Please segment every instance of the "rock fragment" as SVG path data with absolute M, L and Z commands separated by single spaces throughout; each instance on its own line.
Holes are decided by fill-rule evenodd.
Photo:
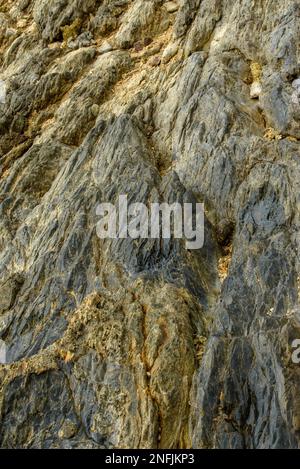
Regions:
M 98 51 L 100 54 L 104 54 L 112 51 L 113 50 L 113 46 L 107 41 L 104 41 L 98 49 Z
M 176 12 L 179 8 L 178 3 L 174 1 L 167 1 L 164 5 L 166 9 L 169 12 L 167 13 L 172 13 Z
M 148 62 L 149 65 L 153 67 L 159 66 L 161 63 L 161 58 L 159 56 L 155 56 L 155 57 L 150 58 Z
M 171 44 L 167 46 L 162 55 L 162 63 L 166 64 L 167 63 L 177 54 L 179 48 L 177 44 Z

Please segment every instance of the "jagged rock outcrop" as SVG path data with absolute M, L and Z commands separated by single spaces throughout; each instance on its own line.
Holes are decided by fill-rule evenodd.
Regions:
M 160 0 L 0 0 L 0 361 L 0 447 L 11 448 L 298 448 L 300 443 L 300 367 L 291 361 L 291 343 L 300 336 L 300 236 L 300 133 L 299 52 L 300 6 L 298 1 Z M 201 250 L 187 250 L 183 240 L 124 239 L 104 240 L 98 239 L 96 208 L 100 202 L 116 203 L 120 194 L 127 194 L 130 202 L 205 202 L 205 244 Z

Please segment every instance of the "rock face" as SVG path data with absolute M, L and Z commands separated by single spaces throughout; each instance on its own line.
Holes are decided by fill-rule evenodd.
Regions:
M 0 0 L 0 328 L 1 350 L 0 381 L 0 447 L 7 448 L 299 448 L 300 444 L 300 367 L 291 360 L 293 340 L 300 339 L 300 152 L 299 46 L 300 8 L 298 0 L 272 1 L 187 0 L 167 2 L 160 0 Z M 205 202 L 205 241 L 203 249 L 188 251 L 182 240 L 121 239 L 105 240 L 98 239 L 96 208 L 101 201 L 115 203 L 122 193 L 134 202 Z

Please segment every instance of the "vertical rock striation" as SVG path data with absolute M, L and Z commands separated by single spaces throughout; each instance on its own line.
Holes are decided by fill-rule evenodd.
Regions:
M 300 337 L 300 236 L 300 133 L 299 54 L 300 6 L 297 0 L 183 0 L 179 1 L 145 0 L 0 0 L 0 350 L 0 447 L 9 448 L 299 448 L 300 438 L 300 367 L 291 361 L 292 341 Z M 201 250 L 188 251 L 183 240 L 124 239 L 100 240 L 96 232 L 96 206 L 101 202 L 117 203 L 120 194 L 128 194 L 129 202 L 205 202 L 205 244 Z

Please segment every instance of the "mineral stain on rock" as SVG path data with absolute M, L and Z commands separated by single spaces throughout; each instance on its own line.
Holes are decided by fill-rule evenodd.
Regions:
M 295 0 L 265 2 L 217 0 L 170 1 L 154 0 L 0 0 L 0 435 L 1 448 L 300 448 L 299 401 L 300 367 L 291 361 L 291 343 L 300 336 L 299 304 L 300 286 L 300 213 L 299 2 Z M 182 242 L 145 239 L 100 240 L 96 233 L 96 207 L 99 202 L 115 202 L 121 194 L 129 194 L 130 200 L 148 204 L 157 194 L 162 202 L 205 202 L 205 246 L 199 251 L 187 251 Z

